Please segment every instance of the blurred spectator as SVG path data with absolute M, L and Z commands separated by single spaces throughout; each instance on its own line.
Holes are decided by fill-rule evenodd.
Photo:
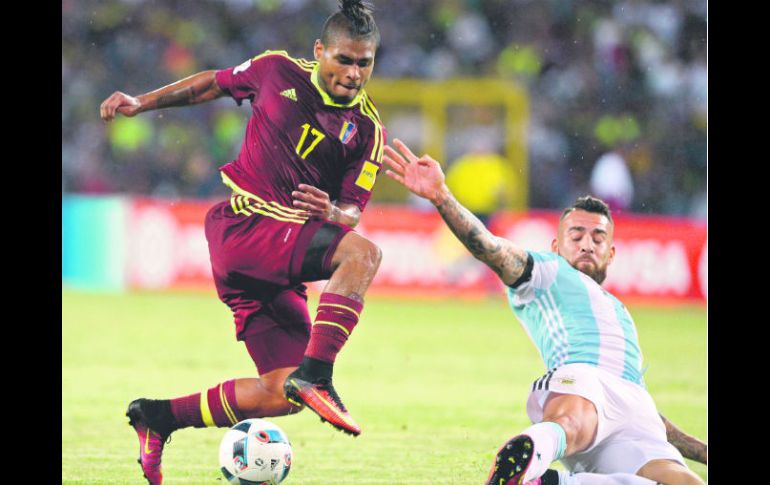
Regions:
M 557 1 L 501 0 L 374 0 L 383 41 L 374 77 L 419 77 L 429 79 L 486 76 L 513 79 L 525 85 L 530 97 L 531 125 L 529 129 L 529 204 L 537 208 L 558 208 L 565 204 L 563 198 L 588 191 L 593 163 L 614 146 L 606 139 L 636 133 L 636 143 L 624 157 L 635 181 L 635 195 L 627 210 L 699 216 L 705 214 L 707 106 L 707 1 L 624 0 L 617 2 L 598 0 Z M 62 0 L 62 187 L 64 192 L 113 191 L 184 196 L 212 193 L 210 174 L 235 155 L 248 110 L 224 99 L 183 113 L 170 110 L 138 122 L 131 120 L 118 131 L 95 128 L 99 101 L 117 89 L 137 94 L 202 69 L 216 69 L 238 64 L 270 47 L 280 46 L 295 56 L 312 58 L 312 43 L 326 16 L 337 3 L 333 0 L 204 0 L 192 3 L 182 0 Z M 453 133 L 447 142 L 469 137 Z M 290 18 L 293 29 L 282 28 Z
M 634 188 L 632 176 L 625 160 L 621 154 L 620 149 L 603 154 L 596 163 L 592 171 L 590 181 L 590 188 L 591 194 L 605 201 L 613 212 L 621 212 L 626 210 L 630 205 L 634 195 Z

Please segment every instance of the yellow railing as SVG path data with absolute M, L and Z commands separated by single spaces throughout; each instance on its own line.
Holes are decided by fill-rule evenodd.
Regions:
M 384 124 L 388 129 L 388 112 L 395 107 L 416 108 L 421 113 L 422 121 L 421 146 L 412 147 L 416 151 L 429 154 L 446 166 L 446 139 L 448 123 L 448 108 L 459 106 L 477 107 L 481 106 L 502 107 L 504 111 L 504 155 L 518 175 L 515 190 L 508 209 L 526 209 L 528 197 L 528 168 L 527 153 L 528 95 L 523 87 L 513 82 L 496 79 L 467 78 L 436 81 L 417 79 L 373 79 L 365 88 L 377 105 Z M 378 201 L 397 201 L 406 199 L 406 192 L 383 174 L 379 178 L 372 199 Z M 389 133 L 388 140 L 392 140 L 393 134 Z

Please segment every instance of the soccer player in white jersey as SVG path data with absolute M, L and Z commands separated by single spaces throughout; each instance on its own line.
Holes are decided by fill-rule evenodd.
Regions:
M 384 159 L 391 168 L 386 173 L 414 193 L 432 202 L 450 229 L 475 257 L 493 269 L 507 286 L 511 307 L 540 353 L 549 371 L 533 383 L 527 404 L 527 413 L 534 424 L 509 440 L 499 450 L 487 480 L 488 485 L 656 484 L 679 485 L 702 484 L 700 477 L 686 467 L 683 455 L 705 463 L 707 459 L 706 444 L 681 432 L 657 412 L 654 402 L 644 386 L 641 367 L 642 357 L 633 320 L 623 304 L 600 286 L 615 255 L 613 240 L 614 225 L 607 204 L 590 196 L 581 198 L 563 213 L 550 252 L 525 251 L 510 241 L 491 234 L 484 225 L 456 200 L 444 182 L 445 178 L 438 162 L 426 155 L 419 158 L 399 140 L 393 141 L 400 154 L 386 145 Z M 547 469 L 552 462 L 560 459 L 569 472 Z

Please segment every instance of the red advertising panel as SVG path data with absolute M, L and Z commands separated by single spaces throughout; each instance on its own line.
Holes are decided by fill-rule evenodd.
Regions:
M 188 288 L 214 288 L 209 260 L 208 248 L 203 225 L 205 214 L 215 202 L 209 201 L 168 201 L 152 199 L 134 199 L 131 208 L 128 231 L 127 266 L 126 271 L 129 287 L 151 289 Z
M 501 290 L 502 285 L 493 273 L 472 257 L 446 226 L 436 211 L 397 206 L 369 206 L 357 230 L 380 246 L 383 252 L 383 260 L 370 292 L 426 297 L 436 296 L 473 297 Z M 707 233 L 705 223 L 679 218 L 622 215 L 615 218 L 616 257 L 604 286 L 619 297 L 664 301 L 704 301 L 707 297 Z M 127 271 L 130 286 L 136 288 L 194 288 L 213 289 L 203 223 L 206 212 L 214 201 L 161 201 L 150 199 L 134 199 L 129 219 Z M 498 215 L 491 223 L 491 231 L 528 249 L 549 250 L 557 228 L 559 213 L 550 211 L 533 211 L 526 213 L 507 213 Z

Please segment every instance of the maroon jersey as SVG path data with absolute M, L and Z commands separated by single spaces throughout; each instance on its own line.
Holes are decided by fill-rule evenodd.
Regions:
M 258 201 L 249 208 L 254 212 L 285 221 L 303 222 L 292 205 L 292 192 L 301 183 L 312 185 L 328 193 L 332 201 L 354 204 L 363 211 L 371 195 L 371 191 L 380 168 L 386 133 L 374 105 L 363 89 L 349 104 L 336 104 L 321 87 L 317 78 L 318 63 L 290 57 L 283 51 L 267 51 L 237 66 L 217 71 L 216 80 L 220 88 L 235 99 L 239 105 L 248 97 L 252 106 L 252 115 L 249 120 L 244 141 L 238 158 L 220 168 L 224 182 L 240 195 Z

